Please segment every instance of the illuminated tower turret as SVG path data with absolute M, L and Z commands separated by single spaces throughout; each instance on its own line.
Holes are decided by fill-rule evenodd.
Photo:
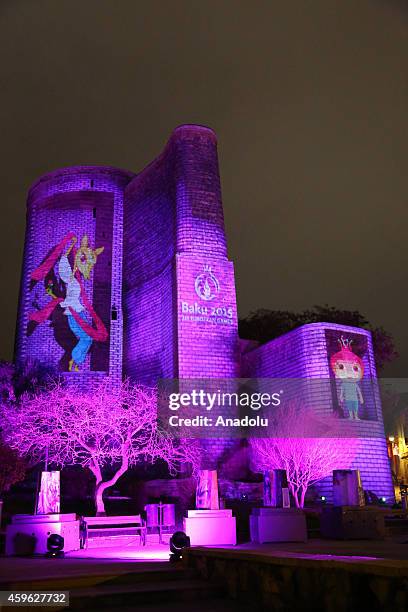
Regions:
M 122 251 L 123 229 L 123 196 L 124 188 L 133 175 L 124 171 L 107 167 L 82 166 L 62 169 L 43 176 L 30 188 L 27 204 L 27 223 L 16 340 L 16 363 L 20 364 L 30 358 L 66 374 L 77 383 L 86 384 L 108 374 L 115 380 L 122 377 Z

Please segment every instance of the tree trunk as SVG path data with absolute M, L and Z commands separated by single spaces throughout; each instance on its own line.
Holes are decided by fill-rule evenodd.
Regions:
M 301 489 L 300 507 L 300 508 L 304 508 L 305 498 L 306 493 L 307 489 L 303 487 Z
M 102 483 L 99 483 L 96 485 L 95 494 L 96 516 L 105 516 L 106 514 L 103 498 L 103 494 L 105 489 L 101 487 Z
M 293 495 L 295 502 L 296 507 L 298 508 L 300 507 L 299 494 L 300 492 L 298 488 L 297 487 L 293 487 Z
M 298 509 L 299 507 L 299 498 L 298 496 L 299 492 L 298 488 L 294 485 L 290 483 L 289 484 L 289 489 L 295 502 L 295 505 Z
M 125 473 L 128 468 L 128 457 L 124 454 L 122 463 L 120 467 L 110 480 L 106 481 L 102 481 L 102 479 L 97 478 L 96 483 L 95 494 L 96 516 L 106 516 L 106 513 L 103 499 L 103 495 L 105 490 L 116 484 L 117 480 Z M 96 474 L 98 472 L 95 470 L 92 471 Z M 98 473 L 101 474 L 100 468 Z

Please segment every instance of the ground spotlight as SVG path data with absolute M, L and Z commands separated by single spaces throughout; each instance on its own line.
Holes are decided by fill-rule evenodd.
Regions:
M 170 541 L 170 561 L 174 562 L 182 558 L 182 551 L 186 548 L 190 547 L 190 539 L 185 533 L 181 531 L 177 531 L 171 536 Z
M 63 547 L 64 549 L 64 537 L 58 534 L 51 534 L 47 539 L 47 549 L 48 551 L 46 555 L 47 557 L 51 558 L 64 557 Z

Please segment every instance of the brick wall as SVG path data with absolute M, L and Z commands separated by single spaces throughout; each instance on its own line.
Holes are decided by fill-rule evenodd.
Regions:
M 237 322 L 233 266 L 227 259 L 215 134 L 211 130 L 197 126 L 182 126 L 174 131 L 162 154 L 127 186 L 125 196 L 124 265 L 126 322 L 125 329 L 125 372 L 134 379 L 155 380 L 159 377 L 234 376 L 237 371 Z M 231 308 L 231 314 L 225 324 L 215 325 L 202 320 L 187 321 L 181 317 L 182 300 L 199 301 L 194 289 L 195 278 L 203 273 L 205 265 L 212 266 L 221 283 L 220 300 L 211 301 L 211 306 L 228 304 Z
M 129 184 L 125 192 L 124 213 L 124 311 L 125 315 L 124 338 L 124 374 L 135 380 L 154 384 L 158 378 L 176 376 L 176 331 L 174 327 L 174 259 L 176 247 L 176 203 L 172 167 L 171 147 L 168 146 L 164 152 Z
M 66 370 L 67 366 L 66 347 L 70 341 L 73 347 L 76 341 L 62 317 L 62 309 L 57 307 L 49 321 L 33 326 L 28 318 L 29 313 L 44 306 L 51 299 L 45 292 L 44 281 L 33 283 L 30 277 L 33 271 L 68 232 L 73 231 L 79 240 L 86 234 L 92 247 L 104 245 L 104 251 L 99 257 L 90 279 L 85 284 L 86 292 L 109 332 L 109 339 L 105 346 L 100 343 L 94 343 L 80 372 L 67 375 L 68 379 L 73 379 L 77 385 L 90 378 L 88 372 L 103 372 L 118 380 L 122 375 L 122 252 L 123 230 L 123 188 L 133 175 L 129 173 L 110 167 L 73 167 L 56 171 L 41 178 L 30 189 L 28 197 L 26 234 L 16 338 L 16 362 L 20 363 L 29 358 L 36 359 L 51 366 Z M 118 313 L 116 319 L 112 320 L 112 308 Z
M 227 258 L 227 254 L 218 165 L 216 136 L 213 131 L 199 126 L 182 126 L 174 130 L 162 154 L 130 182 L 125 192 L 124 225 L 124 263 L 125 295 L 124 365 L 125 373 L 135 380 L 154 382 L 159 378 L 194 378 L 235 377 L 238 371 L 238 345 L 235 288 L 233 265 Z M 206 274 L 205 267 L 209 268 L 219 284 L 218 294 L 207 301 L 200 298 L 196 291 L 196 278 Z M 220 465 L 229 448 L 237 443 L 214 439 L 211 443 L 211 464 Z M 193 312 L 183 312 L 183 308 L 192 308 Z M 208 314 L 200 314 L 204 308 Z

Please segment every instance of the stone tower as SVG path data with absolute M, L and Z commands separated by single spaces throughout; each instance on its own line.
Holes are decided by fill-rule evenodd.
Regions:
M 114 381 L 122 378 L 122 341 L 123 337 L 122 290 L 123 196 L 125 186 L 134 175 L 111 167 L 80 166 L 58 170 L 42 177 L 31 188 L 28 195 L 26 233 L 16 337 L 16 363 L 20 364 L 27 359 L 33 359 L 67 374 L 70 380 L 75 373 L 75 383 L 84 386 L 108 374 Z
M 236 377 L 238 370 L 237 347 L 238 343 L 235 286 L 233 264 L 228 260 L 223 215 L 215 133 L 208 128 L 195 125 L 184 125 L 174 130 L 162 154 L 128 184 L 125 191 L 124 220 L 124 373 L 134 379 L 150 382 L 161 378 Z

